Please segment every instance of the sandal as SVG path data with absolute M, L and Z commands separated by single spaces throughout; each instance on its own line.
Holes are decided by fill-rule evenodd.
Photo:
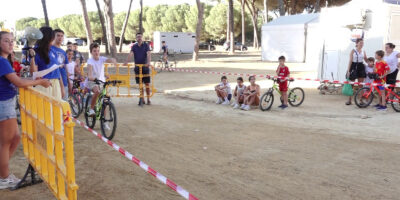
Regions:
M 349 105 L 351 105 L 351 103 L 352 102 L 348 101 L 344 104 Z

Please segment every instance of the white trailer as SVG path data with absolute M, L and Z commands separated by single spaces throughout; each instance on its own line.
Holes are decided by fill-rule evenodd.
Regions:
M 162 41 L 165 41 L 167 45 L 170 52 L 181 53 L 193 53 L 196 37 L 195 33 L 175 32 L 163 32 L 155 31 L 153 35 L 153 43 L 154 47 L 153 51 L 157 53 L 162 51 Z

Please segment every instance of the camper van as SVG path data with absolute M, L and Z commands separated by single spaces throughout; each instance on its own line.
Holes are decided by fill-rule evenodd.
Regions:
M 192 53 L 194 48 L 196 37 L 197 36 L 193 33 L 175 32 L 163 32 L 156 31 L 153 35 L 154 47 L 153 52 L 159 53 L 162 49 L 162 41 L 165 41 L 167 45 L 170 52 L 181 53 Z

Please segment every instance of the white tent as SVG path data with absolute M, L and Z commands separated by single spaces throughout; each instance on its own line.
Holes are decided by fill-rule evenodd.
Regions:
M 269 23 L 264 24 L 262 27 L 262 61 L 277 61 L 279 56 L 284 55 L 287 59 L 288 62 L 306 62 L 314 52 L 312 45 L 321 42 L 316 40 L 318 35 L 319 14 L 302 14 L 300 15 L 295 15 L 280 17 Z

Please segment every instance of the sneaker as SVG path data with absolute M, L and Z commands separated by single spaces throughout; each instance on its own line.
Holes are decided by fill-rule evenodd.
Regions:
M 225 101 L 220 105 L 229 105 L 231 103 L 227 100 Z
M 387 109 L 387 107 L 385 106 L 381 106 L 376 109 L 379 111 L 386 111 Z
M 139 106 L 143 107 L 144 103 L 144 101 L 141 97 L 139 100 L 138 106 Z
M 104 129 L 108 130 L 112 130 L 111 129 L 109 126 L 108 122 L 105 122 L 103 125 Z
M 5 179 L 0 179 L 0 189 L 5 189 L 15 187 L 20 181 L 21 180 L 17 178 L 12 174 L 10 175 Z
M 378 108 L 382 106 L 379 104 L 377 104 L 373 107 Z
M 247 105 L 243 108 L 245 111 L 249 111 L 250 110 L 250 106 L 248 105 Z
M 222 103 L 222 99 L 219 98 L 216 102 L 216 104 L 221 104 Z
M 285 105 L 281 104 L 281 105 L 277 107 L 280 108 L 281 108 Z
M 289 107 L 287 106 L 289 105 L 282 105 L 280 108 L 283 110 Z
M 233 108 L 234 109 L 238 109 L 240 106 L 237 104 L 235 104 Z
M 240 108 L 241 109 L 243 110 L 246 106 L 245 104 L 242 104 Z
M 93 109 L 89 109 L 88 114 L 90 116 L 92 116 L 96 114 L 94 110 Z

